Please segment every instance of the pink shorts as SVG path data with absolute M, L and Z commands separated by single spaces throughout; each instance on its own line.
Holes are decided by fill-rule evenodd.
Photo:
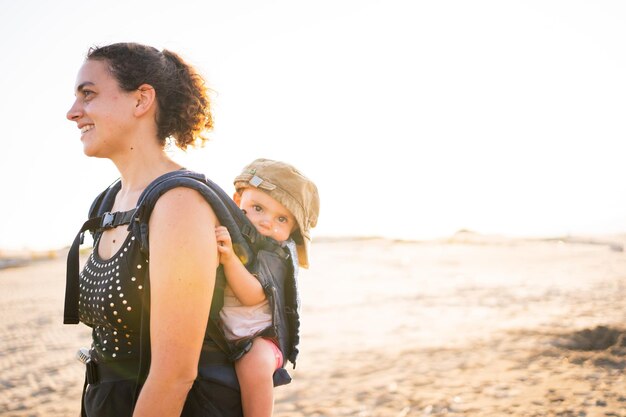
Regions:
M 281 367 L 283 363 L 283 357 L 282 353 L 277 345 L 273 339 L 262 337 L 258 338 L 267 342 L 271 345 L 276 363 L 276 365 L 275 369 L 277 369 Z

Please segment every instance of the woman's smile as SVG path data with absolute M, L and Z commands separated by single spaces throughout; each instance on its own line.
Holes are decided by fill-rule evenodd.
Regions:
M 80 128 L 82 134 L 83 134 L 90 130 L 95 126 L 91 124 L 90 125 L 86 125 Z

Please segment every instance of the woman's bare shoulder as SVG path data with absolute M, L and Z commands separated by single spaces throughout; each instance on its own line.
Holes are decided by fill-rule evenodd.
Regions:
M 151 218 L 151 223 L 153 219 L 169 218 L 170 220 L 177 219 L 181 222 L 194 219 L 199 220 L 206 218 L 210 219 L 213 224 L 217 222 L 216 215 L 211 207 L 198 191 L 185 187 L 176 187 L 166 192 L 157 200 Z

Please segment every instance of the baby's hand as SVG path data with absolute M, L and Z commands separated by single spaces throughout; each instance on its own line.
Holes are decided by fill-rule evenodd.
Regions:
M 218 251 L 220 258 L 220 263 L 224 264 L 230 261 L 234 258 L 236 258 L 232 245 L 231 237 L 226 227 L 222 226 L 217 226 L 215 229 L 217 244 Z

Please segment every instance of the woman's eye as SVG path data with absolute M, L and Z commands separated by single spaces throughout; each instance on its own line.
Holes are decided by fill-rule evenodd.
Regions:
M 87 90 L 83 90 L 82 93 L 84 99 L 88 99 L 93 95 L 93 91 Z

